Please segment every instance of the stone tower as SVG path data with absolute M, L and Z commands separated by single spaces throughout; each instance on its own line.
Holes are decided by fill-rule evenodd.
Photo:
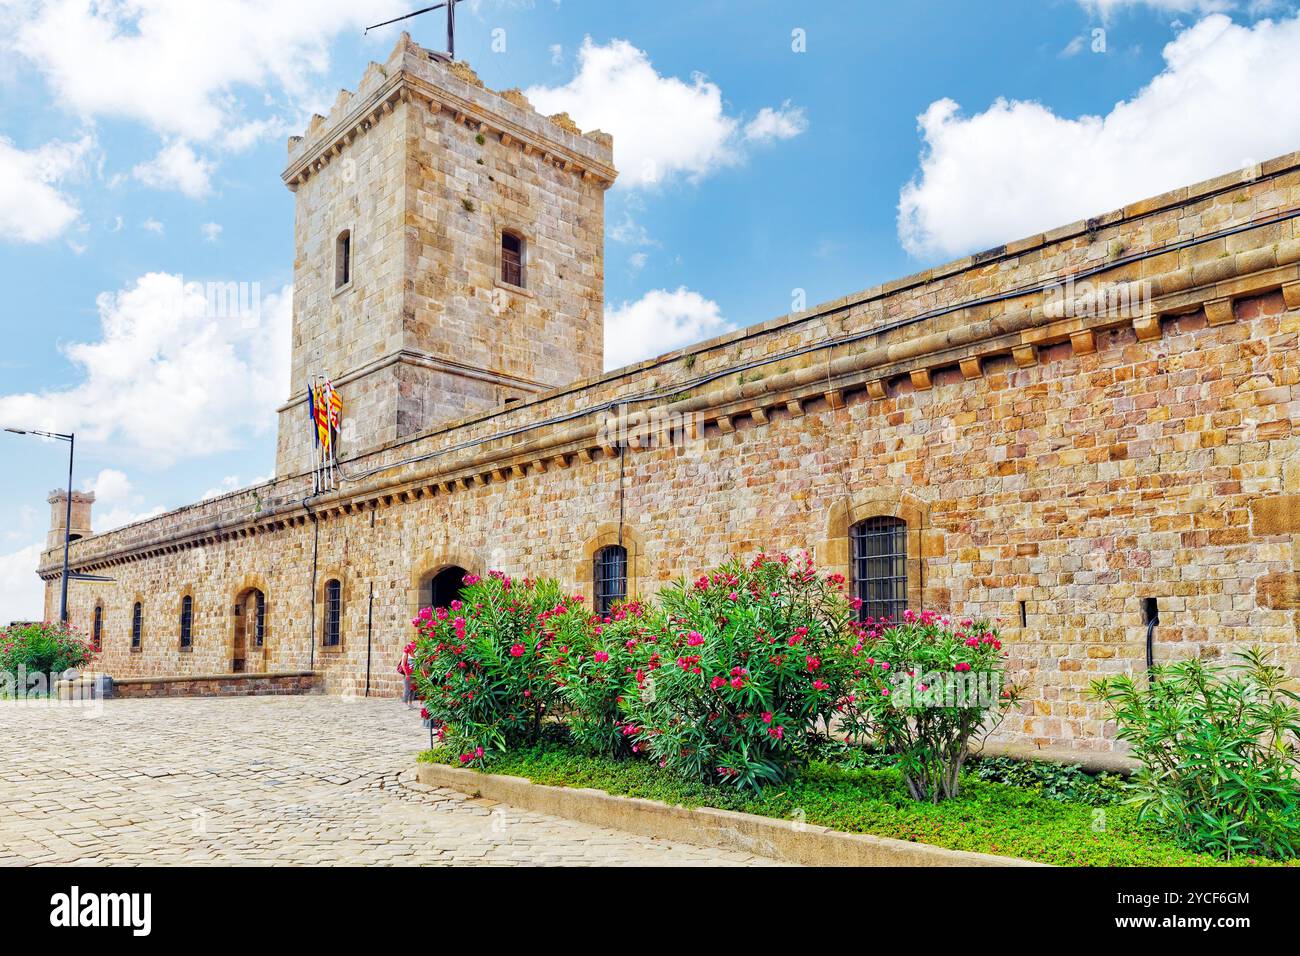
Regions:
M 281 477 L 309 469 L 312 451 L 306 404 L 308 377 L 329 374 L 345 402 L 341 455 L 348 459 L 444 422 L 494 408 L 602 372 L 604 193 L 614 181 L 611 137 L 598 131 L 583 134 L 565 115 L 546 117 L 535 112 L 520 91 L 488 91 L 468 66 L 431 53 L 402 35 L 386 64 L 371 63 L 355 93 L 342 91 L 328 117 L 314 116 L 305 136 L 291 138 L 284 180 L 296 196 L 296 211 L 291 394 L 281 409 L 276 472 Z
M 51 520 L 47 540 L 47 550 L 63 550 L 65 527 L 71 527 L 70 539 L 74 541 L 92 535 L 92 507 L 96 497 L 93 492 L 73 492 L 72 496 L 70 525 L 65 523 L 67 519 L 68 492 L 64 489 L 57 489 L 50 492 L 47 500 L 51 506 Z

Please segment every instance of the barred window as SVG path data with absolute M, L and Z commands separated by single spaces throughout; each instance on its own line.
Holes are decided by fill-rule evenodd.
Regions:
M 895 622 L 900 621 L 907 606 L 907 549 L 908 529 L 905 521 L 894 517 L 880 516 L 866 519 L 854 525 L 850 530 L 852 545 L 852 571 L 854 594 L 863 602 L 858 614 L 861 620 L 886 618 Z
M 185 649 L 192 647 L 193 599 L 190 595 L 186 595 L 182 601 L 180 628 L 180 648 Z
M 253 647 L 260 648 L 264 646 L 265 634 L 266 602 L 265 594 L 259 590 L 255 592 L 255 617 L 253 637 Z
M 603 616 L 608 615 L 616 603 L 626 600 L 628 591 L 627 578 L 627 550 L 618 544 L 601 548 L 595 555 L 593 572 L 595 612 Z
M 341 621 L 342 589 L 341 582 L 335 579 L 327 582 L 325 588 L 325 616 L 323 638 L 323 645 L 329 647 L 336 647 L 341 645 Z
M 94 651 L 98 652 L 102 650 L 103 613 L 103 609 L 102 605 L 96 605 L 94 610 L 92 640 L 92 646 Z
M 133 607 L 131 633 L 131 649 L 137 650 L 141 649 L 143 620 L 143 610 L 141 602 L 136 602 Z
M 521 288 L 525 287 L 524 264 L 524 240 L 519 235 L 503 231 L 501 241 L 501 252 L 502 282 Z

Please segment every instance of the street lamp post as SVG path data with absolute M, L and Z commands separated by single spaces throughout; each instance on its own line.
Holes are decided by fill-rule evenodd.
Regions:
M 70 560 L 71 521 L 73 486 L 73 471 L 75 448 L 75 434 L 52 433 L 38 430 L 5 428 L 4 431 L 19 435 L 29 435 L 69 442 L 69 456 L 68 479 L 65 519 L 64 550 L 61 583 L 60 619 L 63 624 L 68 624 L 68 591 Z

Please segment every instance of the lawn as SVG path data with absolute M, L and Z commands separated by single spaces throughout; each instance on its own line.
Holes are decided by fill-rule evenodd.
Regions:
M 896 770 L 886 769 L 847 769 L 820 762 L 811 763 L 791 784 L 766 790 L 761 796 L 676 778 L 644 761 L 618 761 L 581 755 L 568 748 L 547 745 L 494 757 L 490 772 L 527 778 L 540 785 L 597 788 L 612 794 L 652 799 L 686 807 L 705 806 L 785 819 L 797 819 L 839 830 L 920 842 L 945 848 L 1003 855 L 1064 866 L 1225 866 L 1224 861 L 1185 849 L 1151 823 L 1140 822 L 1135 809 L 1119 804 L 1097 807 L 1051 798 L 1022 787 L 967 778 L 957 798 L 934 806 L 911 801 Z M 460 764 L 455 754 L 433 749 L 421 755 L 421 762 Z M 1265 859 L 1242 859 L 1235 865 L 1279 865 Z

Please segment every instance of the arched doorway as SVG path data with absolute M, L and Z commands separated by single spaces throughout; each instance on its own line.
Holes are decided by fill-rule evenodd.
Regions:
M 468 572 L 462 567 L 452 565 L 426 577 L 421 581 L 419 603 L 420 608 L 433 607 L 447 607 L 452 601 L 457 599 L 463 586 L 463 580 Z
M 267 664 L 266 625 L 267 611 L 266 595 L 258 588 L 249 588 L 239 595 L 234 608 L 235 622 L 232 652 L 232 673 L 265 672 Z

